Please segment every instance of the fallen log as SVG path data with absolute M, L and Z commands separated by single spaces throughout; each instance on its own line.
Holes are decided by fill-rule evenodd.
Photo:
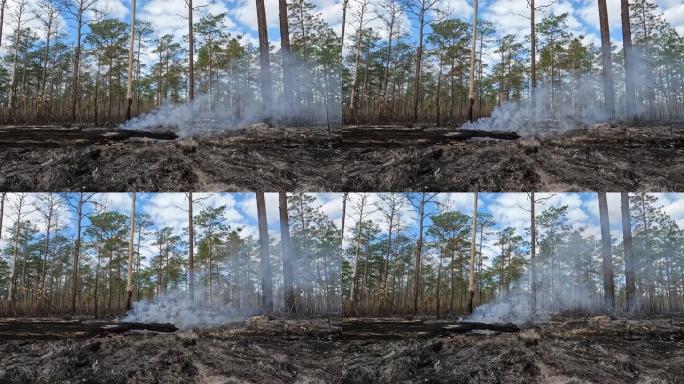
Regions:
M 477 138 L 485 138 L 503 140 L 515 140 L 520 138 L 517 132 L 509 131 L 492 131 L 468 129 L 433 128 L 390 126 L 348 126 L 338 130 L 343 145 L 358 147 L 368 146 L 383 147 L 414 145 L 429 145 L 454 141 L 464 141 Z
M 467 321 L 421 320 L 400 320 L 394 319 L 390 320 L 368 319 L 349 319 L 342 321 L 341 325 L 343 338 L 354 339 L 373 337 L 386 339 L 390 339 L 410 337 L 429 337 L 446 336 L 452 334 L 466 333 L 479 330 L 501 332 L 517 332 L 521 330 L 517 325 L 509 323 L 502 324 L 494 323 L 486 323 Z
M 174 132 L 158 130 L 154 131 L 133 130 L 114 127 L 71 127 L 49 126 L 6 126 L 0 128 L 0 147 L 56 147 L 70 145 L 80 145 L 102 143 L 126 140 L 132 138 L 145 138 L 157 140 L 173 140 L 179 137 Z
M 104 336 L 115 334 L 119 334 L 131 331 L 174 332 L 178 330 L 175 325 L 164 323 L 111 322 L 99 321 L 63 320 L 55 319 L 11 319 L 7 320 L 0 320 L 0 340 L 5 339 L 23 339 L 46 338 L 52 339 L 85 337 Z

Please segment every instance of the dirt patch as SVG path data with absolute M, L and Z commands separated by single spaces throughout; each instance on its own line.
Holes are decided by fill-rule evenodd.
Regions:
M 576 320 L 568 322 L 552 322 L 516 333 L 475 333 L 442 337 L 418 337 L 396 340 L 380 337 L 352 340 L 344 344 L 342 382 L 347 383 L 377 382 L 382 383 L 458 383 L 682 383 L 684 376 L 684 328 L 677 326 L 670 328 L 668 319 L 649 319 L 645 320 L 621 320 L 605 322 L 594 322 L 590 320 Z
M 56 341 L 32 340 L 5 340 L 0 343 L 0 383 L 55 383 L 59 382 L 104 383 L 330 383 L 339 378 L 340 360 L 336 351 L 340 349 L 334 340 L 338 331 L 334 324 L 324 320 L 264 320 L 215 329 L 182 331 L 173 334 L 131 333 L 109 337 L 71 338 Z
M 291 191 L 473 191 L 578 191 L 583 190 L 684 191 L 684 122 L 670 126 L 665 124 L 600 126 L 596 129 L 580 129 L 551 137 L 531 137 L 514 140 L 479 138 L 464 141 L 455 129 L 410 127 L 346 127 L 329 131 L 320 127 L 255 127 L 227 132 L 219 136 L 163 140 L 103 133 L 89 134 L 85 143 L 77 133 L 46 138 L 42 146 L 31 146 L 11 140 L 12 134 L 0 138 L 0 191 L 185 191 L 189 190 L 220 191 L 284 190 Z

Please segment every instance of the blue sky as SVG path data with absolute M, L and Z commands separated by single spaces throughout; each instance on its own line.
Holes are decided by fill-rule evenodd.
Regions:
M 242 227 L 245 235 L 258 236 L 255 193 L 193 193 L 193 200 L 198 201 L 193 207 L 195 216 L 204 208 L 225 205 L 225 223 L 234 228 Z M 175 228 L 175 233 L 180 234 L 187 225 L 188 216 L 187 211 L 188 202 L 185 193 L 138 193 L 136 197 L 137 211 L 151 215 L 154 224 L 151 232 L 167 226 Z M 107 206 L 109 210 L 115 210 L 129 216 L 131 208 L 131 193 L 102 193 L 95 196 L 94 201 Z M 316 203 L 339 227 L 341 224 L 341 194 L 319 193 L 313 195 L 316 199 Z M 280 236 L 278 193 L 266 193 L 267 221 L 269 225 L 269 235 L 278 240 Z M 12 208 L 17 198 L 17 194 L 8 194 L 8 199 L 5 203 L 2 238 L 0 242 L 0 249 L 3 248 L 15 219 Z M 76 217 L 66 206 L 59 210 L 59 221 L 65 229 L 68 236 L 75 237 L 75 225 Z M 147 236 L 142 245 L 141 253 L 147 257 L 155 253 L 152 236 Z M 39 212 L 33 212 L 23 220 L 30 219 L 41 231 L 45 231 L 45 225 Z M 26 200 L 30 207 L 24 208 L 24 212 L 35 209 L 30 206 L 38 202 L 38 194 L 29 193 Z M 82 223 L 86 228 L 89 224 L 87 219 Z
M 596 0 L 536 0 L 537 6 L 550 5 L 537 12 L 537 19 L 541 20 L 544 14 L 555 14 L 568 13 L 568 25 L 573 33 L 586 35 L 586 41 L 592 41 L 600 46 L 600 40 L 598 26 L 598 9 Z M 526 0 L 480 0 L 478 8 L 479 18 L 493 21 L 496 27 L 498 34 L 502 36 L 509 33 L 514 34 L 521 40 L 529 33 L 529 8 Z M 673 24 L 680 35 L 684 35 L 684 3 L 680 0 L 655 0 L 666 20 Z M 453 17 L 471 21 L 473 12 L 472 5 L 472 0 L 439 0 L 438 7 L 443 10 L 449 10 L 448 17 Z M 621 30 L 620 0 L 607 0 L 607 4 L 612 43 L 620 48 L 622 39 Z M 371 26 L 379 30 L 384 30 L 381 20 L 374 15 L 380 10 L 379 0 L 368 0 L 371 12 L 367 18 L 369 21 L 366 27 Z M 418 24 L 405 13 L 400 21 L 410 40 L 416 40 L 418 32 Z M 350 31 L 355 31 L 357 23 L 352 16 L 348 23 Z M 355 9 L 362 0 L 350 0 L 351 8 Z M 488 61 L 492 60 L 491 56 Z
M 478 208 L 480 214 L 487 212 L 493 215 L 497 223 L 495 229 L 499 230 L 509 226 L 515 227 L 521 236 L 529 225 L 529 198 L 527 193 L 480 193 Z M 539 212 L 550 206 L 568 205 L 568 219 L 575 228 L 585 228 L 584 235 L 600 237 L 597 197 L 596 193 L 558 193 L 554 194 L 537 194 L 537 198 L 549 198 L 536 206 Z M 137 193 L 138 212 L 149 213 L 154 222 L 154 229 L 160 229 L 165 226 L 175 227 L 178 234 L 187 226 L 187 201 L 184 193 Z M 212 194 L 194 194 L 194 198 L 205 198 L 194 206 L 196 215 L 204 207 L 226 205 L 226 222 L 234 228 L 243 227 L 246 234 L 257 235 L 255 193 L 216 193 Z M 317 204 L 340 228 L 342 216 L 342 193 L 313 193 Z M 437 201 L 450 209 L 473 215 L 473 193 L 443 193 L 438 195 Z M 654 194 L 658 199 L 658 204 L 684 228 L 684 194 Z M 622 236 L 620 204 L 620 194 L 608 192 L 608 203 L 612 237 L 619 240 Z M 105 193 L 97 195 L 96 200 L 108 205 L 110 209 L 129 214 L 131 202 L 130 193 Z M 278 203 L 278 194 L 266 193 L 267 216 L 270 236 L 276 240 L 280 238 Z M 7 238 L 14 219 L 11 207 L 16 199 L 17 194 L 9 194 L 6 204 L 2 244 Z M 361 195 L 350 193 L 347 206 L 346 231 L 347 237 L 357 221 L 353 207 Z M 374 206 L 382 201 L 379 194 L 367 194 L 370 210 L 376 210 L 369 217 L 379 224 L 382 231 L 386 231 L 383 216 Z M 416 213 L 408 206 L 404 206 L 402 222 L 409 225 L 409 232 L 416 234 Z M 71 228 L 66 232 L 74 236 L 75 215 L 63 208 L 60 213 L 60 223 Z M 496 256 L 495 237 L 491 235 L 484 252 L 488 256 Z M 143 244 L 143 255 L 152 256 L 155 250 L 151 245 L 153 241 L 150 236 Z M 39 214 L 35 212 L 27 216 L 43 231 L 44 225 Z M 37 201 L 37 194 L 27 194 L 29 204 Z
M 538 203 L 536 207 L 538 213 L 547 207 L 567 205 L 568 209 L 567 214 L 569 221 L 576 229 L 584 228 L 584 236 L 593 235 L 600 239 L 600 231 L 597 193 L 559 193 L 553 194 L 539 193 L 534 196 L 536 200 L 545 199 L 544 203 Z M 478 213 L 488 212 L 493 216 L 496 222 L 495 230 L 500 230 L 509 226 L 516 228 L 517 233 L 524 236 L 525 230 L 529 225 L 530 220 L 529 205 L 529 195 L 525 193 L 480 193 L 478 199 Z M 668 193 L 664 194 L 654 194 L 658 199 L 658 204 L 675 219 L 680 227 L 684 229 L 684 194 Z M 450 209 L 459 211 L 471 216 L 473 211 L 473 193 L 444 193 L 438 195 L 437 201 Z M 611 234 L 614 240 L 620 240 L 622 236 L 620 200 L 620 193 L 607 193 Z M 410 225 L 410 231 L 415 235 L 417 231 L 417 215 L 410 207 L 406 207 L 403 222 Z M 496 241 L 494 236 L 489 236 L 484 245 L 483 253 L 490 259 L 498 254 L 497 248 L 493 245 Z M 376 212 L 370 216 L 374 221 L 380 224 L 381 230 L 386 231 L 382 213 Z M 381 201 L 378 194 L 369 194 L 369 203 L 375 204 Z M 349 229 L 355 222 L 353 211 L 349 211 L 347 219 Z M 352 193 L 350 207 L 359 199 L 358 195 Z M 435 205 L 431 205 L 431 211 L 436 210 Z M 428 218 L 426 225 L 431 224 Z
M 227 32 L 234 36 L 239 35 L 244 35 L 243 41 L 258 44 L 255 0 L 194 0 L 195 11 L 194 16 L 195 21 L 199 21 L 202 15 L 208 13 L 216 14 L 227 13 Z M 187 34 L 187 8 L 185 0 L 138 0 L 137 4 L 136 19 L 150 21 L 159 36 L 168 33 L 185 42 L 183 35 Z M 132 0 L 97 0 L 96 7 L 106 13 L 107 17 L 115 18 L 128 22 L 130 21 Z M 309 0 L 315 5 L 325 21 L 337 31 L 341 31 L 341 14 L 338 0 Z M 278 0 L 265 0 L 265 4 L 270 44 L 279 47 Z M 69 34 L 72 42 L 75 38 L 74 22 L 68 18 L 66 14 L 61 14 L 61 23 Z M 28 9 L 36 13 L 40 12 L 39 0 L 26 0 Z M 2 35 L 11 34 L 14 29 L 12 17 L 6 17 L 6 24 Z M 28 23 L 36 33 L 42 36 L 40 24 L 37 20 L 33 20 Z M 8 8 L 6 12 L 6 16 L 10 15 L 16 6 L 15 2 L 20 0 L 8 0 Z

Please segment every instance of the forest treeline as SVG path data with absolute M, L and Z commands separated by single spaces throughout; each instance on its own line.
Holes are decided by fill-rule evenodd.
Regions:
M 183 103 L 201 97 L 202 116 L 210 119 L 213 114 L 231 118 L 234 122 L 277 119 L 284 120 L 322 121 L 340 119 L 340 93 L 339 68 L 341 56 L 339 38 L 312 4 L 305 0 L 279 1 L 279 9 L 264 10 L 263 0 L 256 0 L 260 41 L 257 47 L 239 33 L 228 28 L 230 21 L 225 13 L 211 14 L 205 7 L 186 0 L 187 14 L 176 17 L 189 19 L 187 30 L 182 38 L 157 32 L 149 20 L 134 20 L 134 25 L 109 16 L 97 0 L 38 0 L 35 4 L 26 0 L 2 0 L 0 24 L 11 28 L 11 33 L 3 35 L 0 26 L 0 46 L 3 56 L 0 62 L 0 123 L 45 122 L 66 122 L 117 123 L 168 103 Z M 268 40 L 265 11 L 279 13 L 281 49 L 275 50 Z
M 472 215 L 453 209 L 434 193 L 384 194 L 377 202 L 371 202 L 369 193 L 349 197 L 347 219 L 355 223 L 346 230 L 342 273 L 344 313 L 348 315 L 386 315 L 409 314 L 443 317 L 468 314 L 473 307 L 516 292 L 516 301 L 523 295 L 534 313 L 586 312 L 635 313 L 665 313 L 684 310 L 684 231 L 659 205 L 655 196 L 643 193 L 621 195 L 623 237 L 610 238 L 608 213 L 605 194 L 598 195 L 602 236 L 587 234 L 584 223 L 572 222 L 566 205 L 544 206 L 548 196 L 528 195 L 528 206 L 519 207 L 529 212 L 531 224 L 522 232 L 515 228 L 497 226 L 498 218 L 479 207 L 475 227 Z
M 228 207 L 204 205 L 207 195 L 186 194 L 186 205 L 183 209 L 188 225 L 182 228 L 171 227 L 138 209 L 131 226 L 131 211 L 114 210 L 107 201 L 92 193 L 38 194 L 0 194 L 0 204 L 0 238 L 5 245 L 0 251 L 0 316 L 74 314 L 99 317 L 121 315 L 131 306 L 127 301 L 128 290 L 132 301 L 153 300 L 168 294 L 177 298 L 186 295 L 197 301 L 198 310 L 231 310 L 237 313 L 255 313 L 275 311 L 309 313 L 335 313 L 340 311 L 340 231 L 310 195 L 280 193 L 280 240 L 276 242 L 268 233 L 265 200 L 257 195 L 259 236 L 245 234 L 244 227 L 227 225 Z
M 668 23 L 652 0 L 621 1 L 621 15 L 623 44 L 619 49 L 609 41 L 606 0 L 599 0 L 597 12 L 600 20 L 601 45 L 597 46 L 584 35 L 575 32 L 568 26 L 568 13 L 554 14 L 548 11 L 549 2 L 528 1 L 528 14 L 518 16 L 529 20 L 529 32 L 523 36 L 503 33 L 497 28 L 496 21 L 475 17 L 477 29 L 467 19 L 456 17 L 437 0 L 343 0 L 347 34 L 343 37 L 346 55 L 343 61 L 343 91 L 344 121 L 350 123 L 379 122 L 423 122 L 449 124 L 488 115 L 497 107 L 510 102 L 525 101 L 525 119 L 536 120 L 573 119 L 579 122 L 615 119 L 675 120 L 684 118 L 684 38 Z

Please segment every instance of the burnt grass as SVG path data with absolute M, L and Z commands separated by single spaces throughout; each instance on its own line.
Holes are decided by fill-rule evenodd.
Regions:
M 583 320 L 548 323 L 516 333 L 465 334 L 442 337 L 391 339 L 376 336 L 364 339 L 355 339 L 343 345 L 342 383 L 592 383 L 684 383 L 684 317 L 679 317 L 679 325 L 671 329 L 665 319 L 601 321 Z
M 622 319 L 612 320 L 606 317 L 551 321 L 513 333 L 484 332 L 424 337 L 417 335 L 398 338 L 375 334 L 364 337 L 346 337 L 344 329 L 335 320 L 276 320 L 260 319 L 242 324 L 212 329 L 179 331 L 172 334 L 130 333 L 113 336 L 81 338 L 73 337 L 55 340 L 33 339 L 0 340 L 0 383 L 346 383 L 684 383 L 684 316 L 679 315 L 671 322 L 666 318 Z
M 100 135 L 97 140 L 74 139 L 72 135 L 41 135 L 30 140 L 18 141 L 9 129 L 0 130 L 0 190 L 7 191 L 223 191 L 283 190 L 292 191 L 460 191 L 594 191 L 598 190 L 659 191 L 684 191 L 684 123 L 652 124 L 618 124 L 579 129 L 542 137 L 528 136 L 515 140 L 478 138 L 462 141 L 444 135 L 454 129 L 427 127 L 378 127 L 350 126 L 329 130 L 318 127 L 264 127 L 235 130 L 214 136 L 163 140 L 135 137 L 120 140 L 111 135 Z M 365 134 L 371 128 L 374 135 Z
M 37 339 L 0 340 L 0 383 L 256 383 L 326 383 L 339 375 L 340 360 L 335 351 L 335 328 L 322 320 L 289 320 L 261 321 L 256 323 L 211 329 L 184 330 L 172 334 L 132 333 L 108 337 L 72 338 L 48 341 Z

